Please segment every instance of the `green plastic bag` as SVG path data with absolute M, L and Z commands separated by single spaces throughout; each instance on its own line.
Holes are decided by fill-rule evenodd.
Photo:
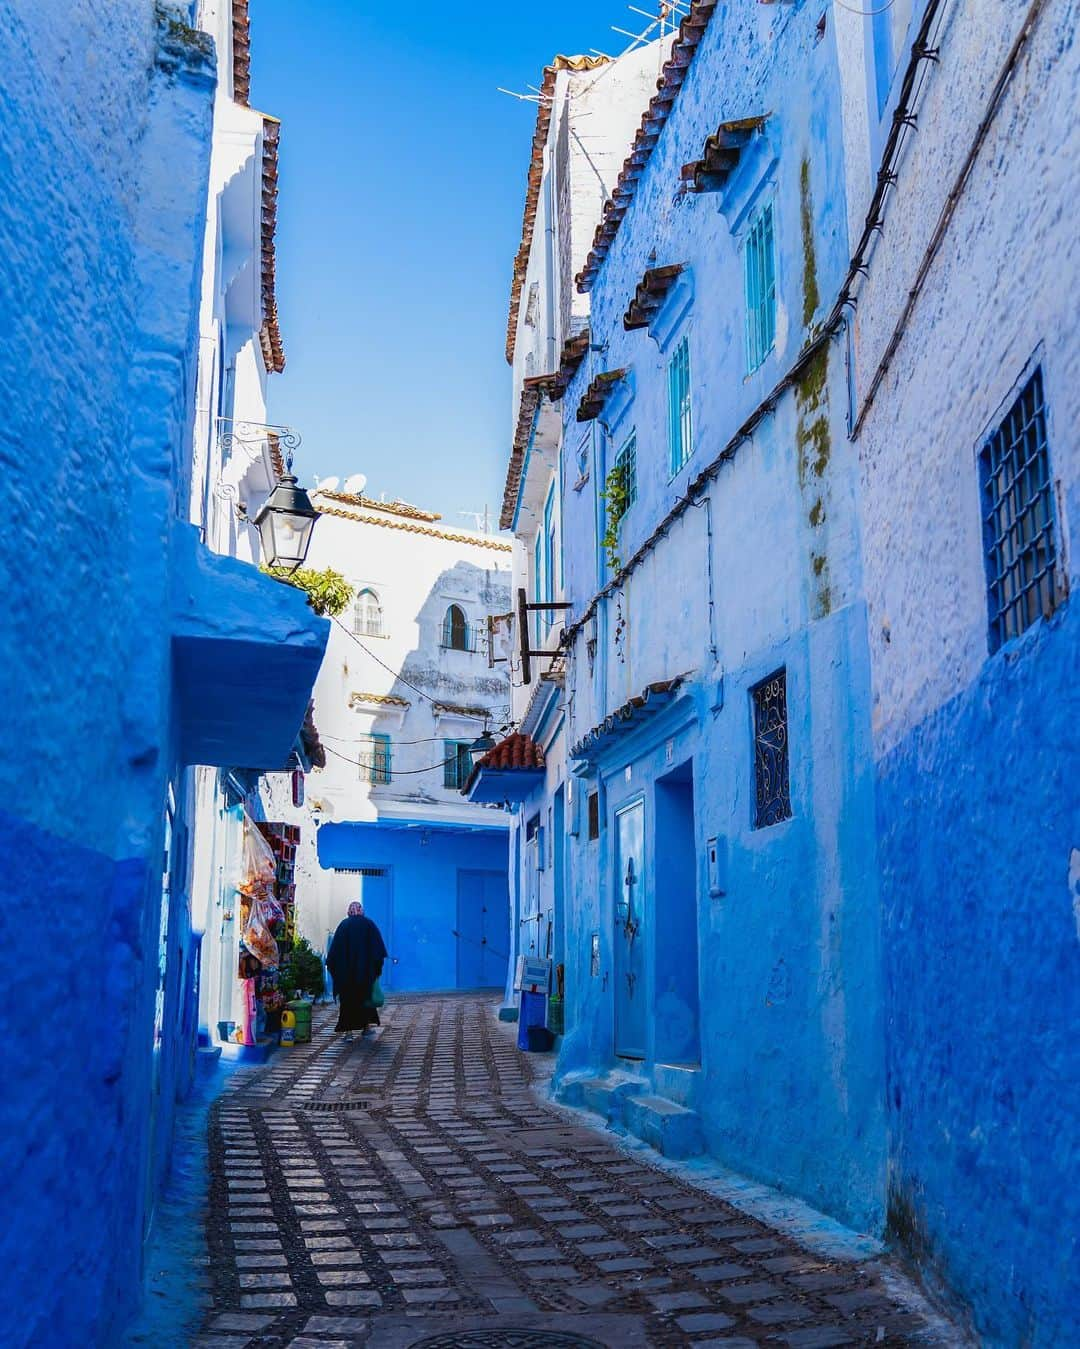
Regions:
M 367 1006 L 375 1008 L 381 1008 L 385 1003 L 385 995 L 379 979 L 376 979 L 372 987 L 371 995 L 367 1001 Z

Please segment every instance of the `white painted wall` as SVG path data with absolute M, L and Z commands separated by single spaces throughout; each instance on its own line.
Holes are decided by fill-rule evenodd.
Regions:
M 507 666 L 488 667 L 485 616 L 509 609 L 510 545 L 505 539 L 432 521 L 411 520 L 389 509 L 316 493 L 312 498 L 319 507 L 344 510 L 374 523 L 324 513 L 316 524 L 307 565 L 335 568 L 358 590 L 372 589 L 381 605 L 383 636 L 350 635 L 354 626 L 352 608 L 334 625 L 315 692 L 314 720 L 327 754 L 327 765 L 306 777 L 307 801 L 302 811 L 292 809 L 288 775 L 272 776 L 264 800 L 268 817 L 303 825 L 296 879 L 299 927 L 319 948 L 341 916 L 342 906 L 333 890 L 333 874 L 322 871 L 315 858 L 316 822 L 411 820 L 441 823 L 507 825 L 504 812 L 468 803 L 455 788 L 444 786 L 444 740 L 475 740 L 482 732 L 487 714 L 495 734 L 510 717 Z M 442 644 L 444 618 L 451 603 L 459 605 L 482 640 L 476 653 L 447 649 Z M 392 781 L 373 785 L 359 764 L 373 762 L 373 752 L 365 738 L 373 733 L 391 736 Z M 377 703 L 362 695 L 399 698 L 405 705 Z

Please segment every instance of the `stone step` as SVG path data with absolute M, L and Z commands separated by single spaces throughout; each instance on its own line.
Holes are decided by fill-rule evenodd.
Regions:
M 663 1097 L 651 1095 L 631 1095 L 622 1101 L 623 1121 L 628 1131 L 654 1148 L 663 1155 L 675 1159 L 687 1158 L 703 1152 L 703 1137 L 698 1114 Z

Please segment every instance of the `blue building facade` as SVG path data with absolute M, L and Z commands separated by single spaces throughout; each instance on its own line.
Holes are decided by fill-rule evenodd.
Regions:
M 1060 165 L 1075 160 L 1076 14 L 1064 3 L 1015 8 L 905 0 L 871 15 L 805 4 L 741 6 L 697 0 L 681 28 L 577 279 L 590 313 L 563 337 L 557 366 L 522 382 L 508 485 L 512 498 L 537 452 L 558 458 L 559 579 L 569 607 L 546 687 L 526 700 L 518 724 L 546 754 L 543 777 L 511 793 L 513 910 L 526 912 L 538 857 L 565 961 L 565 1019 L 555 1090 L 675 1155 L 704 1151 L 857 1227 L 898 1243 L 990 1344 L 1063 1344 L 1076 1339 L 1077 1049 L 1077 810 L 1073 617 L 1078 461 L 1072 426 L 1080 347 L 1063 280 L 1077 264 Z M 528 821 L 541 837 L 530 861 Z
M 0 373 L 6 411 L 0 449 L 9 496 L 9 545 L 2 564 L 9 615 L 0 644 L 4 704 L 20 730 L 3 755 L 3 936 L 7 961 L 4 1024 L 10 1074 L 0 1113 L 0 1156 L 19 1223 L 7 1225 L 2 1241 L 4 1266 L 21 1299 L 7 1342 L 38 1346 L 113 1343 L 139 1297 L 143 1246 L 169 1156 L 174 1107 L 193 1075 L 199 955 L 189 908 L 191 764 L 281 766 L 303 718 L 327 634 L 299 594 L 205 548 L 185 518 L 190 486 L 198 293 L 215 73 L 212 44 L 187 25 L 188 15 L 141 0 L 44 6 L 16 1 L 0 5 L 0 117 L 6 130 L 0 160 L 0 301 L 6 319 Z M 223 710 L 220 690 L 239 688 L 247 695 Z

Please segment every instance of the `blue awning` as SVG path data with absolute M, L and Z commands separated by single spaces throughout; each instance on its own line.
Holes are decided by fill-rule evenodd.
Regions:
M 179 755 L 182 763 L 272 771 L 285 767 L 304 721 L 329 634 L 329 622 L 313 613 L 302 591 L 262 574 L 251 564 L 213 553 L 200 543 L 193 528 L 183 527 L 176 535 L 173 574 L 172 646 Z

